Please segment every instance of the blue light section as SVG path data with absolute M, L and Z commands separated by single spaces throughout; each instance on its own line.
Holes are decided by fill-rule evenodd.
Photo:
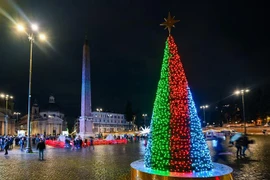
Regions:
M 188 95 L 190 123 L 190 136 L 191 148 L 190 152 L 192 163 L 192 170 L 196 172 L 207 171 L 211 170 L 213 168 L 213 164 L 211 158 L 209 149 L 207 145 L 203 134 L 201 125 L 199 117 L 198 117 L 196 108 L 192 96 L 190 89 L 188 87 Z
M 91 114 L 92 109 L 91 106 L 91 86 L 90 67 L 90 59 L 88 42 L 86 39 L 83 47 L 83 51 L 82 70 L 82 80 L 81 99 L 81 117 L 83 117 L 90 116 Z

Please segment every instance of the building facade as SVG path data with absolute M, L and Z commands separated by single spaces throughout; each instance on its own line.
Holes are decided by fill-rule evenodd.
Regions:
M 67 127 L 67 124 L 65 120 L 64 121 L 65 115 L 60 111 L 60 107 L 55 103 L 55 98 L 52 96 L 49 97 L 49 102 L 45 108 L 41 109 L 40 109 L 39 105 L 35 102 L 32 107 L 31 118 L 31 135 L 41 134 L 46 135 L 56 136 L 57 135 L 62 134 L 62 131 L 66 131 Z M 27 128 L 27 115 L 26 115 L 21 118 L 18 129 L 22 130 L 26 130 Z
M 132 128 L 132 122 L 130 122 L 130 125 L 125 119 L 124 114 L 120 114 L 107 112 L 92 112 L 93 118 L 93 132 L 97 133 L 112 132 L 120 132 L 129 131 L 129 125 L 131 130 Z
M 1 92 L 0 97 L 0 136 L 7 134 L 8 135 L 14 135 L 16 134 L 15 123 L 16 119 L 14 118 L 13 117 L 14 106 L 13 97 L 8 95 L 2 94 Z M 8 130 L 7 131 L 7 132 L 4 131 Z
M 13 135 L 17 134 L 16 131 L 15 127 L 15 123 L 16 119 L 13 118 L 13 111 L 11 109 L 7 109 L 3 108 L 0 107 L 0 136 L 5 135 L 5 128 L 7 128 L 7 135 Z M 7 121 L 6 121 L 5 117 L 7 114 Z M 7 123 L 7 126 L 6 124 Z
M 100 112 L 94 111 L 92 112 L 93 120 L 93 125 L 92 130 L 94 134 L 107 133 L 122 133 L 126 132 L 135 128 L 134 126 L 135 126 L 133 122 L 130 122 L 130 123 L 126 121 L 124 114 L 115 113 L 107 112 Z M 77 118 L 77 122 L 75 124 L 75 128 L 74 126 L 75 131 L 79 132 L 79 122 L 80 122 Z

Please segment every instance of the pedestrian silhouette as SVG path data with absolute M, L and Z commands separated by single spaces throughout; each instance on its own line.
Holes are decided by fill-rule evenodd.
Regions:
M 46 147 L 45 143 L 43 139 L 40 139 L 40 141 L 37 145 L 37 149 L 39 150 L 39 160 L 44 160 L 44 150 Z

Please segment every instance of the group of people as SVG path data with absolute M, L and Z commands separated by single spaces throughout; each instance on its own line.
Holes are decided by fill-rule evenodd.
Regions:
M 14 140 L 15 138 L 15 145 L 20 146 L 20 150 L 23 151 L 24 151 L 25 146 L 26 142 L 26 137 L 22 137 L 5 136 L 1 137 L 0 138 L 0 151 L 5 151 L 4 155 L 8 155 L 8 151 L 9 149 L 13 149 Z M 46 147 L 45 142 L 45 140 L 43 138 L 35 137 L 31 139 L 35 141 L 32 141 L 32 145 L 33 143 L 34 147 L 37 142 L 37 146 L 36 147 L 39 152 L 39 158 L 40 160 L 44 160 L 44 151 Z
M 240 137 L 234 142 L 235 143 L 235 147 L 237 148 L 236 154 L 236 158 L 246 157 L 246 154 L 245 153 L 247 149 L 251 154 L 251 151 L 249 149 L 249 144 L 253 144 L 254 142 L 253 140 L 249 140 L 247 136 L 245 135 L 244 135 Z M 231 142 L 232 143 L 233 145 L 233 142 Z
M 5 151 L 5 154 L 3 155 L 8 155 L 8 149 L 12 149 L 13 148 L 13 144 L 14 138 L 13 136 L 2 136 L 4 137 L 0 137 L 0 151 Z
M 87 139 L 85 139 L 84 142 L 80 136 L 79 136 L 73 139 L 66 137 L 65 140 L 65 147 L 67 148 L 71 148 L 72 150 L 76 149 L 80 149 L 84 147 L 89 147 L 90 150 L 91 146 L 94 151 L 94 141 L 92 137 L 91 139 L 90 137 L 89 144 Z
M 233 137 L 233 135 L 231 135 L 229 143 L 230 145 L 228 146 L 224 143 L 222 143 L 226 140 L 220 137 L 215 137 L 215 139 L 213 141 L 213 147 L 214 153 L 213 160 L 215 163 L 218 159 L 222 159 L 223 161 L 227 161 L 227 155 L 232 155 L 233 153 L 229 151 L 228 151 L 227 147 L 232 147 L 235 146 L 236 148 L 236 157 L 237 159 L 246 157 L 246 151 L 250 151 L 249 152 L 251 155 L 252 153 L 249 148 L 249 144 L 253 144 L 254 142 L 253 140 L 249 140 L 249 138 L 244 134 L 240 134 L 240 133 L 236 136 L 238 137 Z

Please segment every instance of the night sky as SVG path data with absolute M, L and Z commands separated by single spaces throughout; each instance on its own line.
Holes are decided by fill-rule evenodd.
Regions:
M 80 116 L 81 71 L 83 43 L 86 35 L 89 41 L 90 49 L 92 88 L 92 104 L 93 110 L 98 107 L 117 112 L 124 112 L 127 100 L 131 100 L 134 111 L 151 114 L 161 67 L 165 43 L 168 32 L 158 25 L 163 22 L 169 11 L 180 21 L 172 31 L 193 95 L 197 107 L 203 104 L 213 105 L 231 95 L 235 89 L 244 86 L 251 88 L 262 86 L 269 83 L 270 72 L 268 66 L 270 47 L 269 9 L 265 1 L 194 1 L 166 0 L 162 1 L 130 0 L 79 0 L 64 0 L 60 1 L 50 0 L 43 1 L 29 0 L 20 1 L 0 0 L 0 7 L 10 15 L 15 21 L 27 23 L 27 19 L 32 22 L 38 22 L 41 30 L 47 33 L 49 44 L 39 42 L 34 46 L 33 65 L 32 100 L 36 99 L 42 108 L 48 103 L 49 95 L 54 95 L 63 112 L 68 116 L 75 117 Z M 15 111 L 19 111 L 25 114 L 27 110 L 28 76 L 29 66 L 29 43 L 26 36 L 17 33 L 10 20 L 0 13 L 0 92 L 12 94 L 15 98 Z

